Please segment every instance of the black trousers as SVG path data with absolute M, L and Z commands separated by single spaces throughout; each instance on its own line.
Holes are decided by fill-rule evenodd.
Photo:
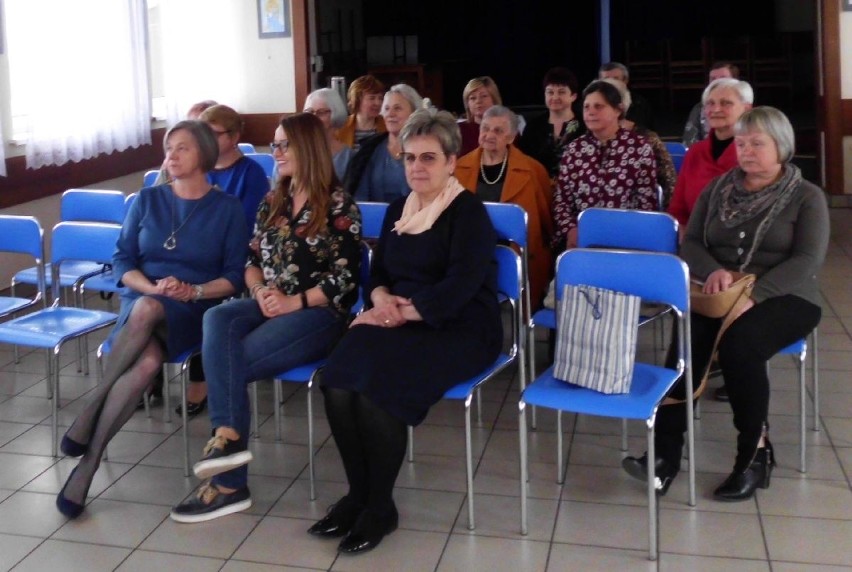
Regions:
M 766 367 L 767 361 L 779 351 L 807 335 L 818 325 L 821 315 L 820 307 L 797 296 L 786 295 L 768 299 L 754 306 L 735 320 L 723 335 L 718 347 L 718 364 L 721 369 L 733 413 L 733 421 L 738 433 L 738 452 L 735 470 L 742 470 L 752 457 L 768 417 L 770 385 Z M 656 419 L 656 438 L 657 454 L 679 467 L 686 427 L 686 403 L 661 406 Z M 710 352 L 723 320 L 692 314 L 690 318 L 693 377 L 696 386 L 711 357 Z M 685 383 L 682 377 L 672 389 L 669 396 L 685 399 Z M 665 363 L 669 367 L 675 367 L 676 350 L 672 347 Z

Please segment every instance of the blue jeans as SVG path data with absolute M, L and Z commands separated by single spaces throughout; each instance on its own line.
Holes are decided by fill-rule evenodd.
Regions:
M 204 314 L 202 352 L 203 366 L 207 376 L 210 416 L 213 429 L 224 425 L 234 429 L 246 440 L 250 431 L 251 412 L 249 407 L 248 384 L 258 379 L 268 378 L 297 366 L 326 357 L 346 329 L 345 318 L 328 307 L 313 307 L 269 319 L 263 316 L 256 301 L 252 299 L 241 299 L 228 302 L 211 309 Z M 214 483 L 229 488 L 243 488 L 247 482 L 247 466 L 215 476 Z

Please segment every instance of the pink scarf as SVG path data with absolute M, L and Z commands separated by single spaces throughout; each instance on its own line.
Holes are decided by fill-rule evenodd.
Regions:
M 415 192 L 411 192 L 407 198 L 400 219 L 394 224 L 394 230 L 399 234 L 419 234 L 431 228 L 437 219 L 458 195 L 466 190 L 454 176 L 450 176 L 445 187 L 428 206 L 424 207 L 420 196 Z

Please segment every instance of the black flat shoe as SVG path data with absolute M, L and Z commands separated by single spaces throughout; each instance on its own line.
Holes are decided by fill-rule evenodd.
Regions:
M 75 441 L 66 434 L 64 434 L 60 444 L 60 449 L 63 455 L 70 457 L 79 457 L 85 454 L 88 448 L 88 444 L 82 444 Z
M 398 512 L 394 506 L 392 511 L 385 515 L 379 515 L 369 508 L 362 511 L 350 532 L 343 538 L 338 547 L 338 552 L 349 554 L 357 554 L 369 551 L 377 547 L 383 538 L 398 528 Z
M 747 500 L 753 496 L 757 488 L 769 489 L 771 473 L 775 465 L 774 452 L 767 440 L 767 446 L 758 449 L 752 462 L 744 471 L 734 471 L 714 492 L 714 499 L 724 502 L 737 502 Z
M 199 414 L 204 411 L 207 405 L 207 397 L 205 397 L 199 402 L 187 401 L 187 417 L 193 417 Z M 182 415 L 182 406 L 180 403 L 175 409 L 175 413 L 178 415 Z
M 349 533 L 363 509 L 363 505 L 349 499 L 348 496 L 345 496 L 329 509 L 327 515 L 309 528 L 308 533 L 316 536 L 328 538 L 336 538 L 344 536 Z
M 665 495 L 674 479 L 679 472 L 679 468 L 674 466 L 663 458 L 657 458 L 655 464 L 655 474 L 656 478 L 655 487 L 657 493 L 661 496 Z M 626 457 L 622 460 L 622 467 L 630 476 L 640 481 L 647 482 L 647 454 L 638 458 L 630 456 Z

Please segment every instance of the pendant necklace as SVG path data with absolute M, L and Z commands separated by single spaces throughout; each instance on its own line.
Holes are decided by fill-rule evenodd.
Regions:
M 195 212 L 201 203 L 201 199 L 198 200 L 192 210 L 183 222 L 175 229 L 175 204 L 176 200 L 173 194 L 171 204 L 171 226 L 172 230 L 170 234 L 162 244 L 165 249 L 170 251 L 175 249 L 177 245 L 176 235 L 186 224 Z
M 507 164 L 508 156 L 508 148 L 506 154 L 504 157 L 498 176 L 492 181 L 488 180 L 485 174 L 484 165 L 484 153 L 482 154 L 480 162 L 480 173 L 483 181 L 488 185 L 493 185 L 499 182 L 503 176 Z

